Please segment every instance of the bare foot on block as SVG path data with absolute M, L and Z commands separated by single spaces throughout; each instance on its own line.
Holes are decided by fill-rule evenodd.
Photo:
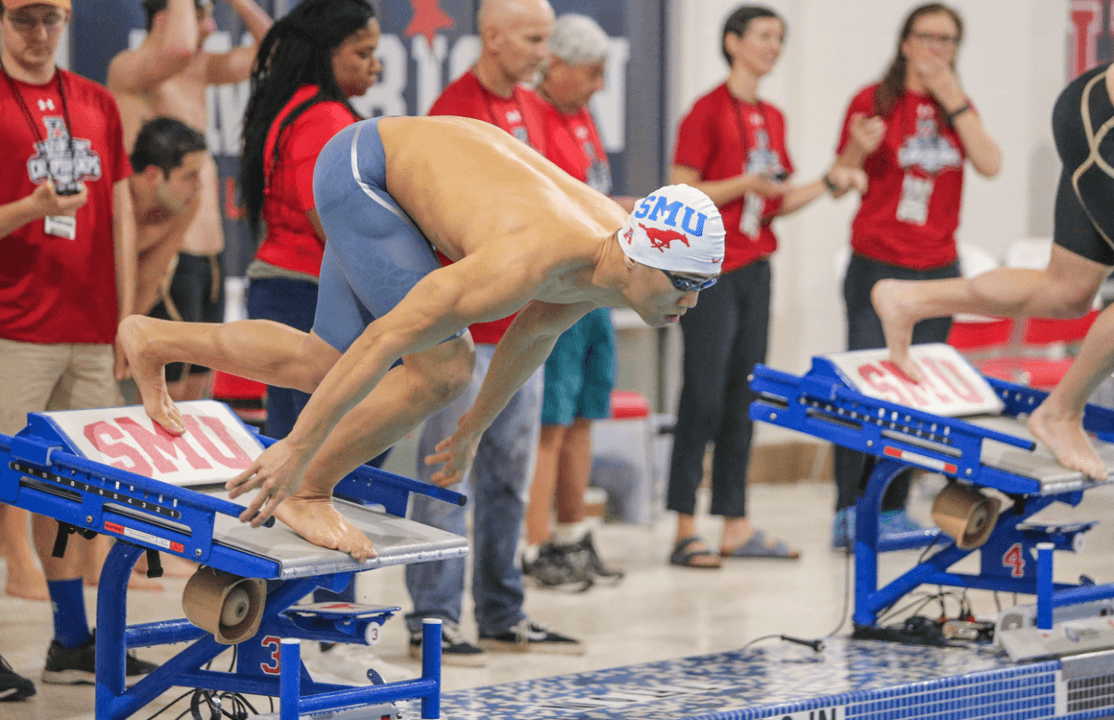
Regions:
M 884 279 L 874 285 L 871 292 L 872 303 L 881 320 L 886 344 L 894 364 L 911 379 L 919 383 L 922 379 L 922 375 L 918 366 L 909 354 L 913 330 L 918 318 L 911 314 L 910 304 L 902 289 L 903 281 Z
M 129 366 L 142 398 L 145 410 L 149 417 L 169 432 L 180 436 L 185 430 L 182 416 L 168 393 L 164 373 L 164 361 L 154 355 L 151 349 L 148 329 L 151 323 L 160 321 L 133 314 L 124 319 L 120 324 L 118 332 L 120 344 L 126 355 Z
M 313 544 L 345 552 L 360 562 L 377 556 L 371 541 L 337 510 L 331 496 L 318 496 L 294 494 L 275 508 L 274 515 L 300 536 Z
M 1046 445 L 1058 461 L 1067 468 L 1081 472 L 1094 480 L 1105 480 L 1107 476 L 1107 468 L 1095 451 L 1082 425 L 1081 418 L 1068 416 L 1057 416 L 1054 411 L 1047 408 L 1047 402 L 1037 408 L 1030 416 L 1027 424 L 1029 429 L 1037 439 Z

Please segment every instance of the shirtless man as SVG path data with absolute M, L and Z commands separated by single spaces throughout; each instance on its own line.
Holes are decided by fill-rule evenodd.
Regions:
M 166 391 L 161 368 L 171 361 L 195 362 L 274 385 L 295 387 L 314 394 L 289 435 L 266 450 L 250 468 L 227 484 L 234 496 L 260 489 L 240 519 L 257 526 L 273 513 L 309 541 L 365 559 L 375 553 L 368 540 L 335 510 L 331 489 L 346 473 L 393 444 L 429 414 L 449 403 L 470 382 L 474 351 L 465 327 L 520 311 L 496 349 L 479 395 L 450 440 L 443 441 L 427 462 L 446 464 L 431 480 L 442 486 L 459 481 L 482 435 L 515 390 L 543 363 L 559 335 L 587 312 L 600 307 L 631 307 L 653 327 L 675 322 L 697 301 L 697 291 L 713 283 L 721 268 L 724 231 L 719 213 L 706 195 L 686 186 L 665 187 L 640 202 L 629 219 L 614 201 L 578 181 L 500 129 L 472 119 L 450 117 L 386 118 L 360 122 L 341 131 L 327 144 L 316 162 L 314 200 L 327 236 L 315 326 L 310 334 L 267 321 L 242 321 L 225 325 L 175 324 L 134 316 L 120 326 L 121 339 L 149 415 L 170 432 L 182 433 L 182 418 Z M 434 248 L 455 262 L 442 269 Z
M 919 379 L 919 370 L 908 354 L 913 324 L 925 318 L 967 313 L 1002 316 L 1077 317 L 1086 313 L 1104 280 L 1114 268 L 1114 186 L 1114 150 L 1107 135 L 1114 122 L 1114 65 L 1101 66 L 1086 72 L 1067 86 L 1057 101 L 1053 115 L 1053 132 L 1063 168 L 1056 199 L 1054 241 L 1050 262 L 1045 270 L 999 268 L 973 278 L 915 282 L 888 280 L 875 284 L 871 298 L 881 319 L 888 348 L 895 363 L 912 378 Z M 1114 371 L 1114 306 L 1103 310 L 1085 337 L 1081 350 L 1068 372 L 1028 420 L 1029 430 L 1050 449 L 1061 464 L 1095 479 L 1106 479 L 1108 470 L 1091 445 L 1081 423 L 1086 402 L 1098 385 Z
M 155 302 L 159 287 L 182 236 L 192 220 L 198 206 L 202 170 L 210 159 L 203 134 L 179 121 L 169 118 L 157 118 L 142 126 L 131 153 L 133 171 L 129 184 L 136 218 L 138 263 L 136 301 L 135 308 L 138 313 L 145 314 Z
M 204 134 L 208 125 L 207 88 L 211 85 L 238 83 L 248 79 L 258 44 L 273 22 L 253 0 L 227 0 L 256 41 L 222 54 L 202 51 L 202 42 L 216 30 L 209 0 L 144 0 L 148 33 L 142 44 L 134 50 L 125 50 L 114 57 L 108 69 L 107 86 L 116 98 L 122 114 L 126 147 L 131 150 L 140 126 L 158 116 L 176 118 Z M 179 243 L 179 256 L 162 250 L 157 254 L 175 267 L 161 294 L 163 302 L 155 307 L 155 316 L 198 321 L 220 322 L 223 318 L 223 285 L 219 262 L 224 246 L 216 165 L 211 157 L 202 165 L 200 205 L 184 233 L 167 240 Z M 208 391 L 212 377 L 207 368 L 175 366 L 169 370 L 173 395 L 179 399 L 199 399 Z

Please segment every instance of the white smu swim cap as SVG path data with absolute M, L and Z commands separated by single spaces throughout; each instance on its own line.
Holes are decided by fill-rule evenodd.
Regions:
M 720 274 L 724 256 L 725 232 L 721 215 L 709 197 L 695 188 L 681 184 L 660 188 L 638 202 L 619 234 L 619 243 L 628 257 L 647 266 L 672 272 L 711 275 Z

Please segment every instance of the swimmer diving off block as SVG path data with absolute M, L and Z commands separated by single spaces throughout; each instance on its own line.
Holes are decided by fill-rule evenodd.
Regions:
M 519 313 L 497 348 L 479 395 L 456 429 L 425 462 L 445 464 L 432 480 L 443 487 L 461 480 L 485 431 L 511 396 L 545 360 L 560 334 L 593 308 L 630 306 L 652 327 L 672 323 L 697 302 L 697 292 L 715 282 L 724 256 L 724 230 L 718 210 L 706 195 L 688 186 L 668 186 L 639 201 L 629 219 L 615 202 L 574 179 L 518 140 L 484 122 L 454 117 L 391 117 L 361 121 L 339 132 L 320 153 L 314 175 L 315 206 L 327 236 L 314 327 L 309 334 L 271 321 L 249 320 L 220 325 L 166 322 L 139 316 L 125 318 L 118 334 L 127 362 L 117 373 L 133 372 L 149 416 L 170 433 L 182 433 L 182 418 L 166 391 L 163 367 L 174 360 L 195 363 L 276 386 L 296 388 L 313 394 L 290 434 L 267 449 L 250 468 L 228 482 L 232 498 L 259 489 L 241 520 L 257 526 L 273 514 L 308 541 L 364 559 L 375 555 L 371 542 L 335 509 L 331 490 L 349 471 L 393 445 L 426 417 L 454 399 L 470 382 L 474 354 L 467 326 Z M 442 268 L 434 248 L 454 262 Z

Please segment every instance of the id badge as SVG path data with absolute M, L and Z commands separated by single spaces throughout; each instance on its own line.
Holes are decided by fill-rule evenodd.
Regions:
M 759 194 L 753 192 L 749 192 L 745 194 L 743 210 L 740 217 L 739 230 L 751 240 L 757 240 L 759 234 L 760 228 L 761 215 L 765 205 L 765 199 Z
M 46 216 L 44 219 L 44 229 L 47 234 L 71 240 L 76 240 L 76 218 L 69 216 Z
M 910 173 L 906 173 L 902 186 L 902 194 L 897 208 L 896 215 L 897 220 L 916 225 L 923 225 L 927 222 L 928 208 L 934 186 L 933 178 L 920 178 Z

